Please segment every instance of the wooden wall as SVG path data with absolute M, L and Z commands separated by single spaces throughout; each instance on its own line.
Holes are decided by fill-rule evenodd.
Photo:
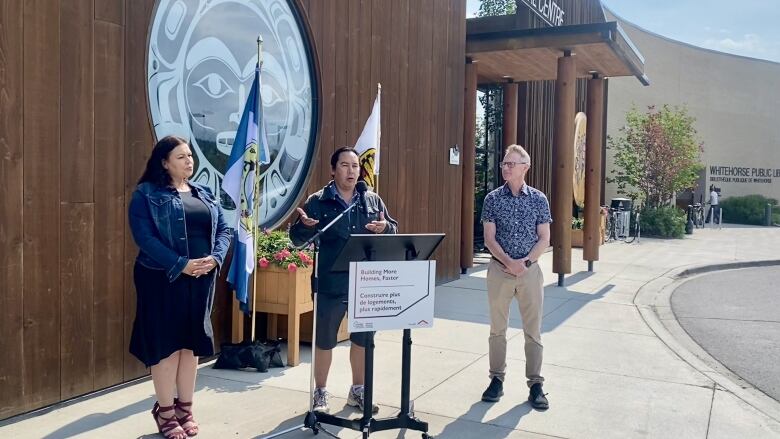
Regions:
M 379 81 L 382 85 L 381 160 L 379 192 L 398 221 L 401 233 L 443 232 L 448 235 L 435 255 L 439 280 L 456 279 L 459 274 L 460 199 L 462 166 L 448 165 L 449 147 L 462 144 L 462 119 L 465 46 L 465 0 L 361 0 L 337 1 L 303 0 L 317 44 L 321 71 L 323 109 L 320 136 L 320 157 L 308 192 L 314 192 L 330 179 L 329 155 L 338 147 L 355 143 L 371 110 Z
M 124 72 L 123 3 L 114 1 L 86 0 L 3 1 L 0 12 L 0 183 L 4 190 L 0 207 L 0 314 L 0 353 L 0 418 L 63 400 L 137 376 L 122 359 L 128 343 L 123 321 L 132 318 L 126 315 L 125 263 L 123 243 L 125 232 L 125 169 L 123 85 Z
M 11 0 L 0 2 L 0 186 L 0 345 L 0 419 L 139 377 L 147 372 L 127 351 L 135 309 L 132 269 L 137 250 L 126 226 L 126 206 L 154 141 L 148 113 L 145 82 L 147 31 L 155 0 Z M 382 113 L 382 165 L 379 190 L 404 233 L 443 232 L 448 235 L 436 256 L 440 281 L 457 278 L 459 267 L 461 167 L 448 165 L 448 147 L 461 144 L 465 37 L 465 0 L 300 0 L 310 22 L 321 66 L 322 114 L 319 156 L 314 166 L 309 192 L 316 190 L 330 178 L 328 157 L 337 146 L 354 144 L 369 113 L 379 81 L 383 86 Z M 214 318 L 217 343 L 230 335 L 230 296 L 220 287 Z

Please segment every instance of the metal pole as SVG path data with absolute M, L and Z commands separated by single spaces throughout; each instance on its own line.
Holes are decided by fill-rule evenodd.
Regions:
M 375 161 L 380 160 L 381 129 L 381 115 L 380 117 L 379 126 L 377 132 Z M 379 174 L 378 169 L 374 177 L 374 192 L 379 194 Z M 377 101 L 379 102 L 380 112 L 380 116 L 381 114 L 381 83 L 377 83 Z
M 256 155 L 255 167 L 254 171 L 255 175 L 253 187 L 253 247 L 255 251 L 253 258 L 256 258 L 256 253 L 259 228 L 259 188 L 260 174 L 259 151 Z M 252 302 L 251 331 L 251 341 L 255 342 L 256 324 L 256 295 L 257 289 L 257 268 L 256 263 L 253 272 Z M 261 72 L 262 66 L 262 48 L 263 40 L 260 34 L 257 38 L 258 68 Z M 262 105 L 262 102 L 258 101 L 258 105 Z M 259 148 L 260 139 L 257 139 Z M 257 89 L 257 93 L 261 92 Z

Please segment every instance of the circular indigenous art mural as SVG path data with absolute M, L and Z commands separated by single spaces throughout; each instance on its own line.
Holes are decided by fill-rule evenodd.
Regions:
M 257 36 L 263 36 L 263 63 L 261 74 L 263 116 L 272 163 L 261 167 L 260 225 L 271 229 L 280 224 L 294 207 L 304 189 L 314 154 L 317 128 L 317 87 L 313 55 L 306 30 L 296 9 L 289 0 L 158 0 L 152 20 L 148 46 L 147 73 L 149 105 L 155 134 L 158 139 L 168 135 L 177 135 L 190 140 L 196 163 L 192 181 L 203 183 L 219 194 L 231 225 L 235 216 L 235 207 L 229 197 L 221 191 L 221 185 L 246 100 L 252 84 L 257 60 Z
M 574 201 L 579 208 L 584 208 L 585 200 L 585 162 L 586 140 L 586 132 L 587 118 L 585 113 L 580 112 L 575 115 L 574 157 L 574 173 L 573 177 Z

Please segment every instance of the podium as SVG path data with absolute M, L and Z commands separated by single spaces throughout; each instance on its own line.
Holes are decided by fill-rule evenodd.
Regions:
M 412 342 L 410 329 L 403 329 L 402 353 L 401 406 L 399 414 L 395 417 L 374 420 L 372 411 L 373 401 L 373 381 L 374 333 L 370 331 L 365 350 L 365 376 L 364 409 L 362 418 L 348 419 L 320 412 L 308 411 L 303 425 L 317 434 L 322 424 L 329 424 L 362 432 L 362 438 L 367 439 L 370 433 L 394 429 L 408 429 L 422 432 L 423 439 L 431 438 L 428 434 L 428 424 L 416 418 L 410 403 L 411 351 Z M 334 264 L 332 271 L 348 271 L 351 262 L 383 261 L 405 261 L 428 260 L 445 236 L 444 234 L 400 234 L 390 235 L 363 234 L 351 235 Z

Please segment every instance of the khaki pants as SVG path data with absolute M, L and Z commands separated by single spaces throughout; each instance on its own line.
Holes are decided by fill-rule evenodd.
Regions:
M 491 323 L 489 345 L 490 378 L 497 377 L 503 381 L 505 376 L 506 366 L 506 333 L 508 325 L 509 308 L 513 298 L 517 299 L 522 319 L 525 342 L 525 354 L 527 383 L 529 387 L 536 383 L 542 383 L 545 379 L 540 375 L 543 356 L 543 346 L 541 342 L 541 326 L 543 311 L 543 275 L 538 263 L 532 265 L 525 274 L 519 278 L 504 272 L 500 263 L 492 259 L 488 267 L 487 282 Z

